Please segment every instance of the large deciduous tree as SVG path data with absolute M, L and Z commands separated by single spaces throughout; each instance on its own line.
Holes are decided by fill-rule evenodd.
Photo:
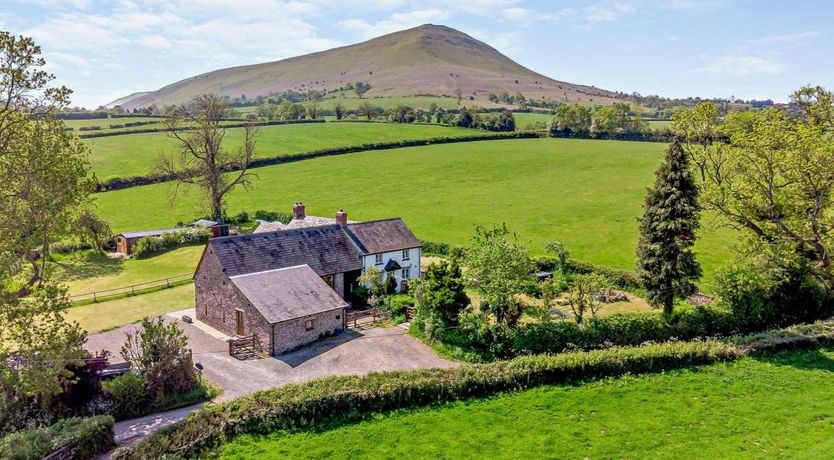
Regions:
M 248 125 L 242 129 L 242 140 L 237 149 L 232 149 L 224 145 L 225 131 L 220 122 L 229 115 L 230 108 L 228 103 L 214 95 L 204 95 L 195 98 L 189 103 L 171 110 L 168 114 L 165 122 L 168 133 L 177 143 L 177 152 L 161 155 L 157 163 L 156 171 L 164 176 L 173 178 L 176 183 L 171 199 L 176 200 L 180 185 L 195 186 L 203 192 L 214 220 L 223 222 L 224 218 L 223 208 L 226 196 L 237 186 L 249 187 L 252 175 L 247 169 L 254 155 L 256 130 L 254 126 Z
M 692 250 L 696 238 L 695 232 L 699 225 L 698 189 L 689 167 L 689 158 L 677 140 L 668 147 L 664 161 L 657 171 L 654 185 L 647 192 L 640 228 L 640 237 L 637 250 L 638 259 L 637 268 L 638 277 L 647 291 L 647 300 L 652 306 L 661 308 L 668 313 L 672 311 L 676 297 L 684 297 L 697 291 L 694 282 L 700 276 L 701 270 Z
M 800 258 L 807 261 L 808 272 L 830 290 L 834 289 L 834 268 L 832 264 L 832 246 L 834 242 L 834 120 L 834 95 L 820 87 L 805 87 L 792 95 L 800 116 L 793 116 L 782 109 L 773 107 L 758 111 L 731 113 L 722 121 L 717 119 L 716 110 L 708 103 L 704 103 L 688 114 L 679 116 L 673 124 L 673 129 L 686 136 L 693 160 L 699 171 L 701 183 L 700 201 L 704 208 L 717 214 L 724 223 L 741 231 L 747 243 L 744 247 L 755 253 L 781 254 L 771 259 L 788 261 Z
M 493 314 L 497 322 L 512 326 L 517 323 L 523 312 L 523 304 L 520 295 L 532 281 L 533 264 L 526 249 L 518 243 L 515 235 L 511 236 L 506 226 L 502 225 L 489 228 L 477 227 L 471 246 L 466 252 L 464 264 L 467 268 L 465 279 L 468 286 L 476 290 L 481 298 L 481 305 L 485 312 Z
M 44 267 L 52 244 L 69 235 L 81 209 L 86 209 L 94 184 L 88 174 L 87 147 L 55 117 L 55 112 L 68 103 L 70 92 L 66 87 L 50 87 L 53 76 L 44 71 L 45 62 L 40 56 L 40 49 L 31 39 L 0 32 L 0 184 L 0 331 L 0 432 L 29 424 L 49 422 L 49 407 L 54 396 L 61 391 L 61 384 L 73 375 L 66 369 L 83 356 L 84 333 L 76 325 L 66 322 L 64 312 L 70 303 L 65 291 L 46 277 Z

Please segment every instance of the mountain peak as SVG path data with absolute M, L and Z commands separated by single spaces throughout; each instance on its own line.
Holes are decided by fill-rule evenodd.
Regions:
M 424 24 L 419 26 L 377 37 L 361 43 L 279 61 L 222 69 L 189 78 L 154 91 L 119 100 L 126 109 L 155 105 L 160 106 L 184 102 L 200 94 L 215 93 L 233 98 L 262 96 L 290 90 L 304 92 L 315 89 L 325 93 L 358 81 L 369 83 L 373 86 L 368 96 L 379 97 L 427 94 L 451 96 L 458 92 L 475 99 L 481 105 L 489 105 L 486 95 L 506 91 L 513 94 L 520 92 L 529 98 L 567 102 L 586 101 L 605 104 L 615 99 L 615 94 L 596 88 L 557 81 L 521 66 L 490 46 L 456 29 L 444 25 Z

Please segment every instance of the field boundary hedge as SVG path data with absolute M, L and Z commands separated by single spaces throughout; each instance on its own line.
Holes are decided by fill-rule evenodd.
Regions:
M 113 417 L 107 415 L 82 418 L 71 418 L 62 420 L 53 425 L 47 427 L 17 432 L 0 439 L 0 458 L 9 459 L 20 459 L 47 458 L 68 460 L 93 458 L 112 449 L 116 445 L 113 432 L 114 421 Z
M 383 150 L 407 147 L 478 141 L 516 139 L 527 139 L 540 137 L 538 132 L 493 133 L 455 137 L 443 137 L 418 140 L 395 141 L 366 144 L 317 150 L 298 154 L 266 157 L 253 160 L 249 165 L 249 169 L 308 160 L 321 157 L 341 155 L 366 151 Z M 124 178 L 112 178 L 96 184 L 96 192 L 110 191 L 151 184 L 172 181 L 173 177 L 169 175 L 149 175 Z
M 636 347 L 615 347 L 602 350 L 522 357 L 481 365 L 466 365 L 458 368 L 374 373 L 363 376 L 335 376 L 258 392 L 224 403 L 204 407 L 170 427 L 159 431 L 135 446 L 118 449 L 112 458 L 128 458 L 194 457 L 239 434 L 317 428 L 330 423 L 345 423 L 360 420 L 375 413 L 493 395 L 501 392 L 521 390 L 548 384 L 560 384 L 634 373 L 646 373 L 733 360 L 751 354 L 834 343 L 834 323 L 816 323 L 809 326 L 790 328 L 764 335 L 724 342 L 712 340 L 706 341 L 654 343 Z
M 297 124 L 308 124 L 325 123 L 326 121 L 322 119 L 304 119 L 300 120 L 277 120 L 261 122 L 244 122 L 225 125 L 221 125 L 221 128 L 227 129 L 240 128 L 248 126 L 267 126 Z M 146 128 L 133 130 L 113 131 L 96 132 L 92 133 L 78 134 L 81 139 L 117 136 L 135 134 L 160 133 L 168 131 L 167 128 L 161 127 L 155 128 Z M 195 129 L 193 128 L 182 128 L 181 130 L 185 131 Z

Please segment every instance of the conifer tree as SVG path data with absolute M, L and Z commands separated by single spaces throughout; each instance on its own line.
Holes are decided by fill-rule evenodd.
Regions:
M 701 269 L 692 250 L 696 238 L 694 233 L 699 226 L 698 216 L 700 209 L 697 200 L 698 190 L 689 167 L 689 158 L 676 139 L 667 150 L 664 162 L 656 172 L 656 179 L 652 188 L 648 189 L 640 229 L 640 238 L 637 249 L 638 261 L 637 267 L 638 277 L 648 293 L 647 300 L 654 308 L 663 308 L 664 312 L 671 313 L 676 299 L 696 292 L 694 281 L 701 276 Z

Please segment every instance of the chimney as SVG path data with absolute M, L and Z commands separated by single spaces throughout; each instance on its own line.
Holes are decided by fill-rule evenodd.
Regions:
M 293 219 L 301 220 L 305 218 L 305 207 L 303 203 L 304 202 L 296 202 L 293 206 L 292 210 L 293 212 Z
M 336 223 L 340 225 L 345 226 L 347 225 L 347 213 L 342 209 L 338 209 L 340 210 L 336 212 L 335 217 Z

